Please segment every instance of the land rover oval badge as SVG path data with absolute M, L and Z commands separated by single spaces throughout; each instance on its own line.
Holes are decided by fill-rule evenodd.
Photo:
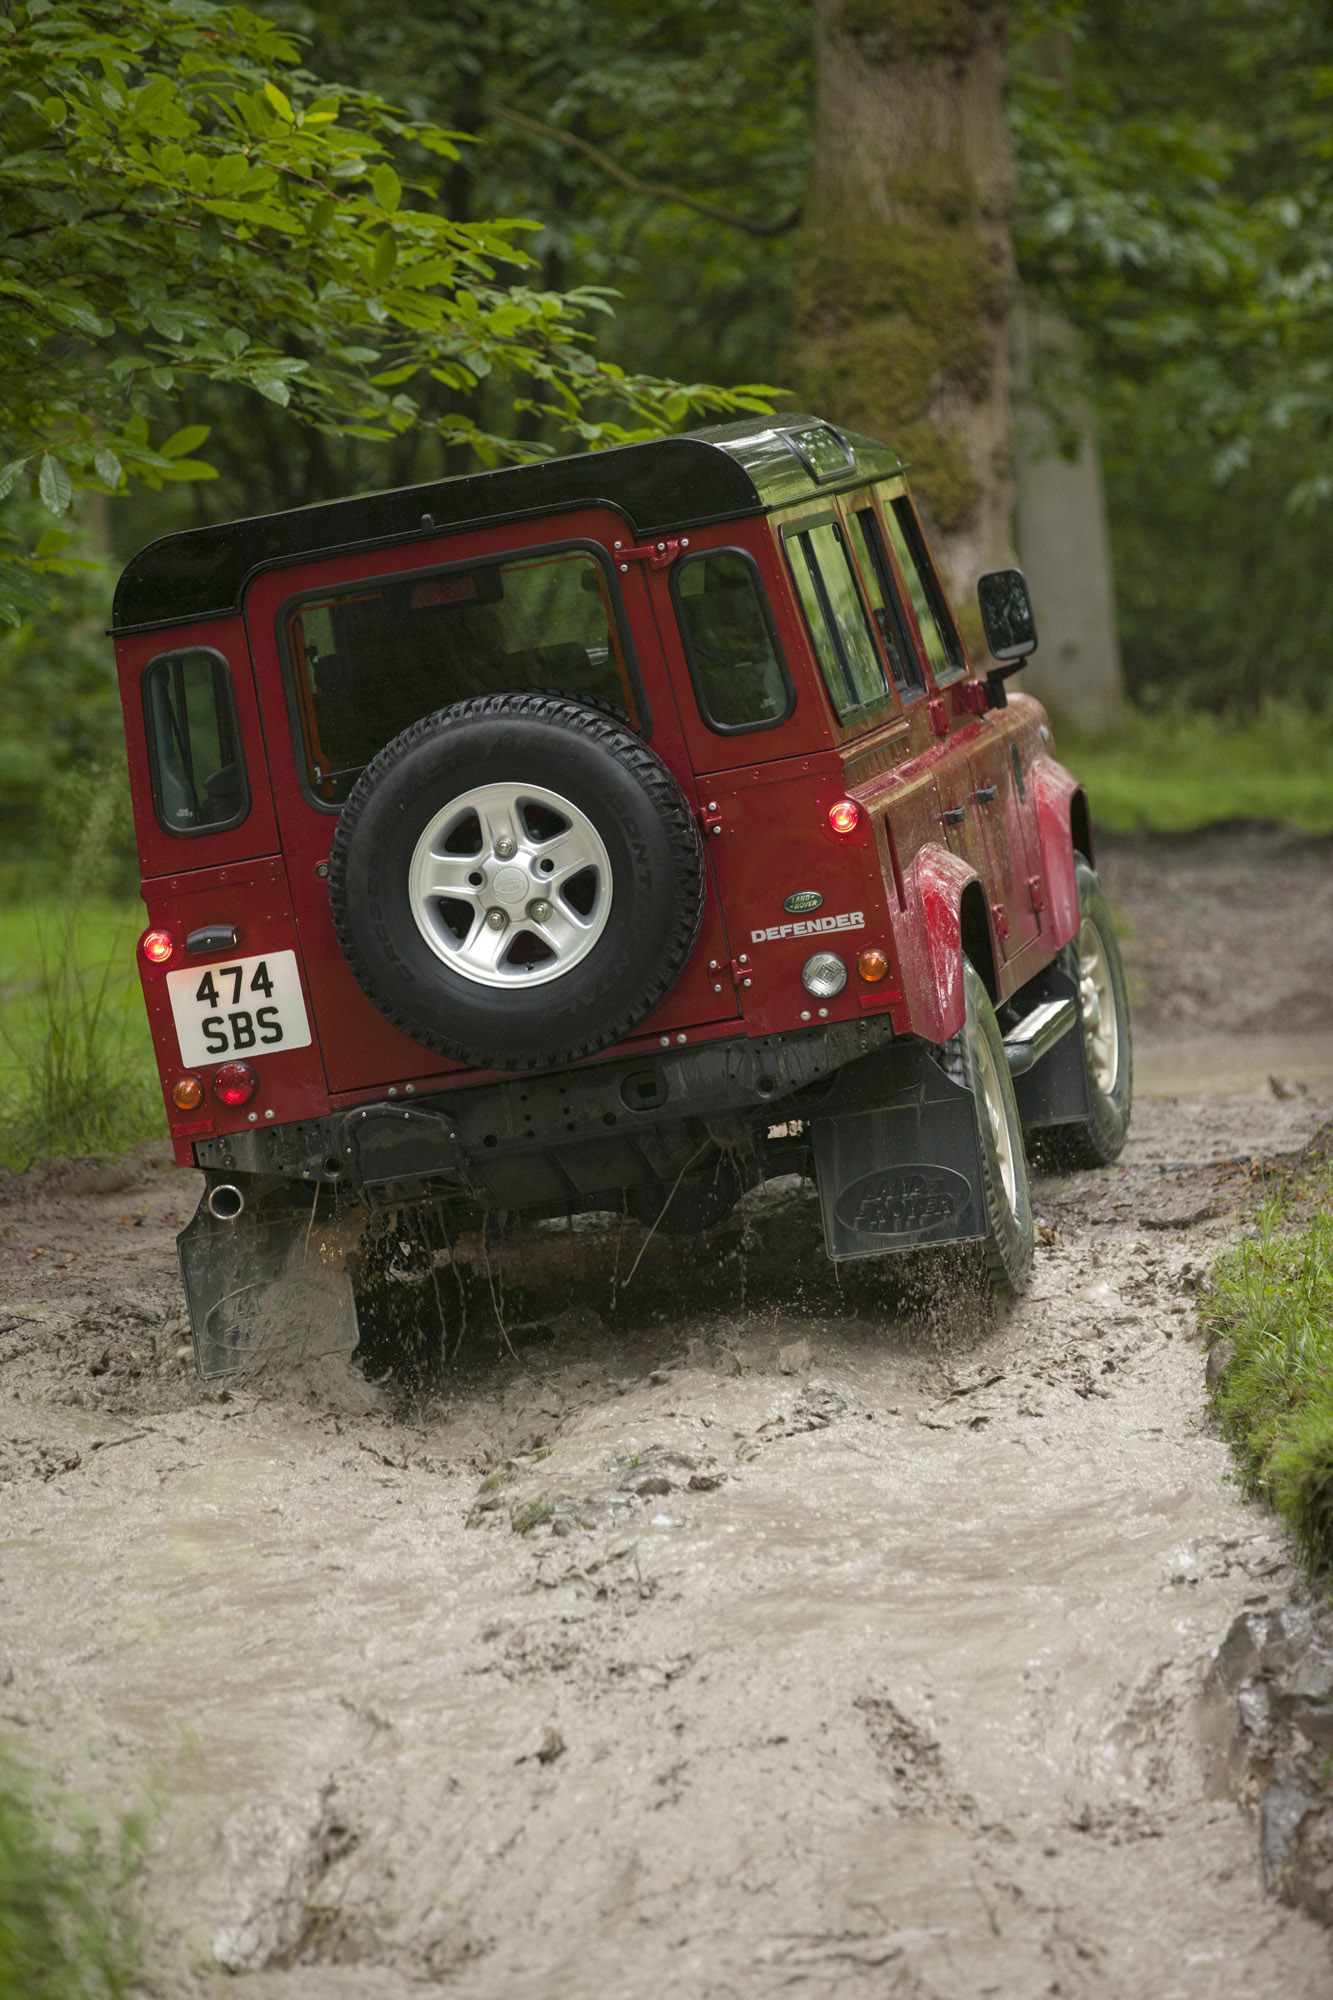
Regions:
M 794 914 L 804 914 L 815 911 L 821 907 L 824 899 L 822 893 L 814 890 L 806 890 L 790 894 L 784 900 L 783 907 L 785 911 Z

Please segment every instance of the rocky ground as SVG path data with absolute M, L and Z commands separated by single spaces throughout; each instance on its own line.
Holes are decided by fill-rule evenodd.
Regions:
M 464 2000 L 750 2000 L 766 1994 L 1305 2000 L 1333 1984 L 1328 1933 L 1265 1889 L 1283 1887 L 1297 1777 L 1274 1768 L 1273 1716 L 1315 1713 L 1299 1630 L 1322 1630 L 1273 1517 L 1238 1493 L 1209 1418 L 1192 1302 L 1211 1255 L 1245 1220 L 1259 1163 L 1297 1152 L 1333 1114 L 1333 1094 L 1293 1073 L 1243 1093 L 1142 1098 L 1120 1167 L 1037 1183 L 1040 1259 L 1029 1297 L 1000 1313 L 954 1283 L 905 1288 L 867 1266 L 838 1285 L 821 1259 L 808 1189 L 771 1185 L 705 1256 L 654 1243 L 626 1286 L 643 1235 L 600 1226 L 525 1232 L 490 1247 L 490 1274 L 438 1268 L 457 1353 L 445 1387 L 412 1395 L 334 1361 L 226 1387 L 193 1378 L 171 1245 L 193 1192 L 156 1150 L 114 1167 L 75 1163 L 26 1175 L 0 1192 L 0 1733 L 88 1797 L 150 1808 L 145 1918 L 154 1993 L 258 2000 L 395 1999 L 432 1987 Z M 1296 1033 L 1327 1033 L 1327 845 L 1236 833 L 1205 842 L 1120 844 L 1105 869 L 1126 926 L 1146 1047 L 1187 1029 L 1243 1038 L 1280 1031 L 1303 993 Z

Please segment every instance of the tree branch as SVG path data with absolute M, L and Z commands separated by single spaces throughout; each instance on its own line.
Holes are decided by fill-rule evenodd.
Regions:
M 800 205 L 778 220 L 766 221 L 737 215 L 672 185 L 647 182 L 629 173 L 596 146 L 569 131 L 554 127 L 489 100 L 483 108 L 491 118 L 552 141 L 582 154 L 609 176 L 636 193 L 689 207 L 723 224 L 758 236 L 769 237 L 785 233 L 799 222 L 802 213 Z

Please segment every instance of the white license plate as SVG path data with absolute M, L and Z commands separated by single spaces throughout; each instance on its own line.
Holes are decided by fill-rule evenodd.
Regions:
M 183 1064 L 189 1067 L 308 1046 L 312 1040 L 294 951 L 286 950 L 170 972 L 166 978 Z

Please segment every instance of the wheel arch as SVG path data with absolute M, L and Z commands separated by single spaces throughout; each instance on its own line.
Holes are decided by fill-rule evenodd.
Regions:
M 1076 833 L 1081 805 L 1089 847 L 1091 842 L 1086 795 L 1076 779 L 1052 757 L 1042 756 L 1032 763 L 1029 782 L 1035 814 L 1040 856 L 1048 909 L 1047 940 L 1058 949 L 1078 933 L 1080 920 L 1075 867 Z
M 976 969 L 993 993 L 995 970 L 984 891 L 977 875 L 963 859 L 936 843 L 926 844 L 903 875 L 908 909 L 897 931 L 900 972 L 914 1032 L 933 1043 L 941 1044 L 961 1028 L 967 1012 L 961 963 L 970 938 L 981 960 Z

